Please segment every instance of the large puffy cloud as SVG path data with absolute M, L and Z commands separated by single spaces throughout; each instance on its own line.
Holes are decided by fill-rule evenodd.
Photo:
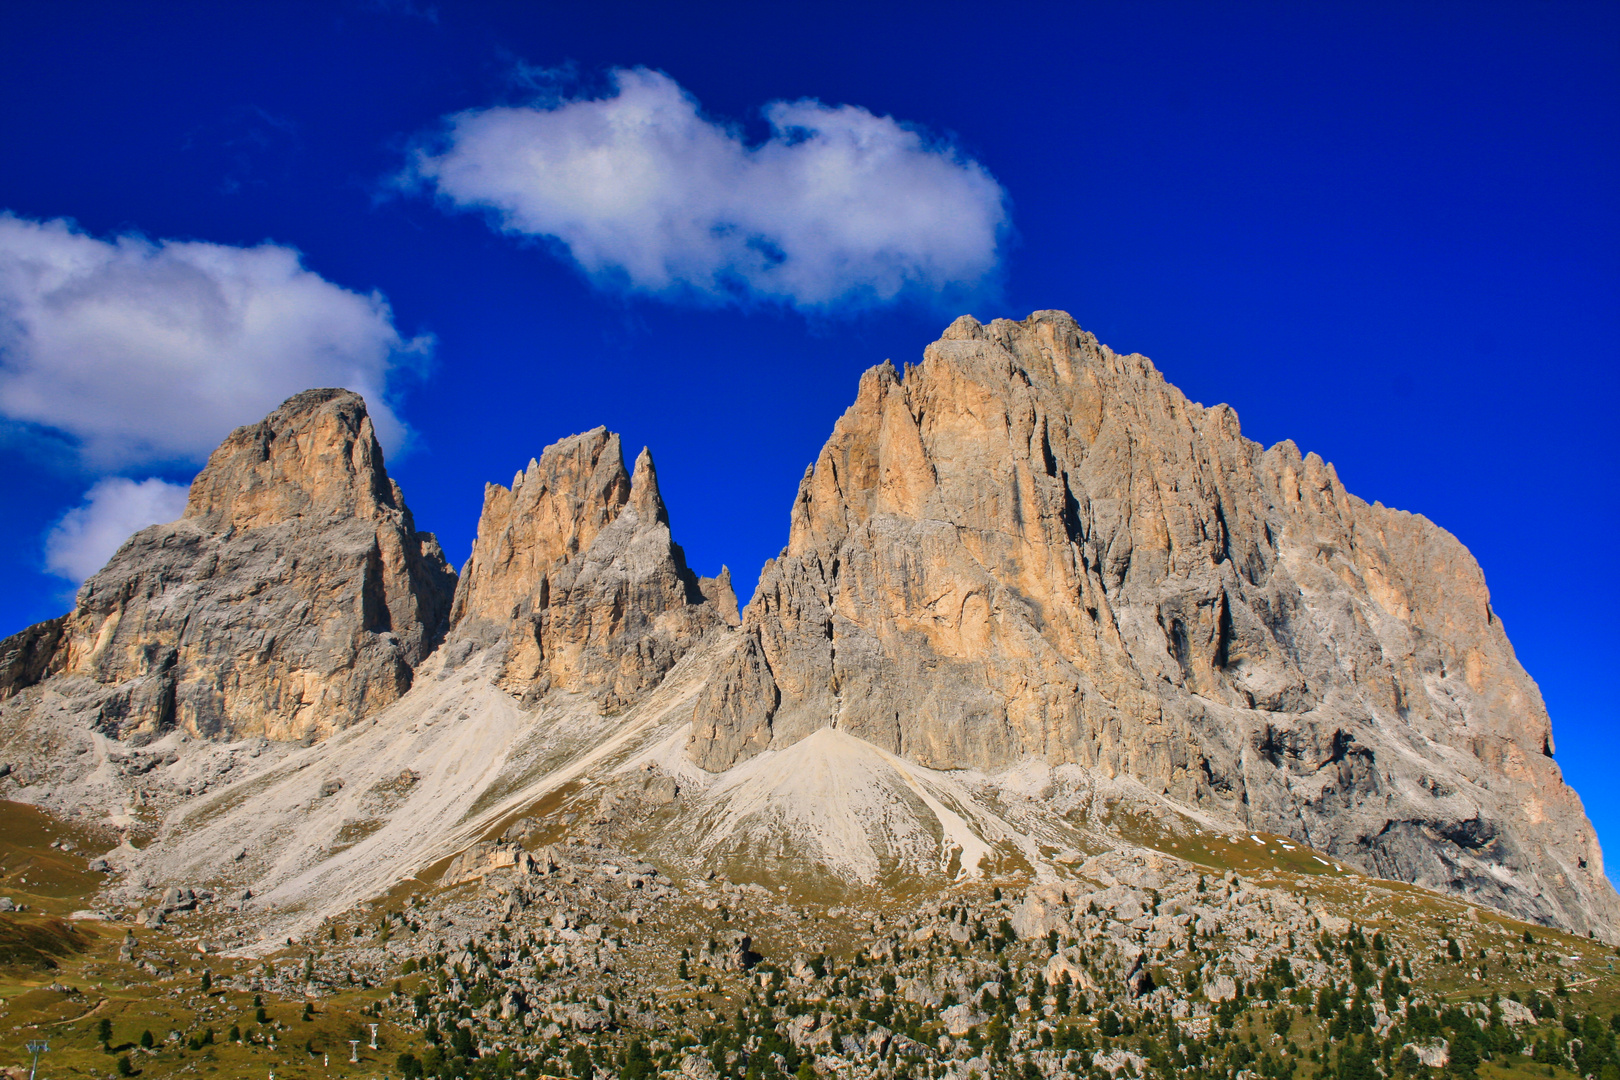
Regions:
M 420 358 L 432 345 L 428 338 L 402 339 L 384 298 L 343 289 L 304 267 L 297 251 L 270 243 L 247 248 L 192 241 L 151 241 L 130 235 L 102 241 L 63 221 L 36 221 L 0 214 L 0 417 L 62 431 L 79 442 L 90 464 L 108 469 L 153 460 L 200 460 L 235 426 L 259 419 L 293 393 L 315 386 L 345 386 L 366 395 L 383 442 L 398 445 L 404 429 L 381 399 L 390 373 L 400 362 Z
M 117 476 L 97 482 L 86 495 L 83 504 L 68 511 L 49 533 L 46 542 L 46 566 L 55 575 L 80 583 L 100 569 L 130 535 L 147 526 L 177 520 L 185 509 L 188 487 L 153 478 L 138 482 Z
M 613 71 L 612 97 L 475 110 L 450 116 L 441 143 L 418 151 L 407 174 L 459 208 L 489 210 L 503 230 L 559 241 L 585 272 L 602 285 L 713 302 L 756 298 L 816 310 L 885 303 L 907 295 L 945 297 L 979 288 L 998 266 L 998 243 L 1007 223 L 1004 191 L 981 165 L 906 125 L 855 106 L 830 107 L 815 101 L 774 102 L 762 110 L 772 133 L 764 143 L 750 147 L 738 131 L 703 117 L 695 100 L 666 75 L 643 69 Z

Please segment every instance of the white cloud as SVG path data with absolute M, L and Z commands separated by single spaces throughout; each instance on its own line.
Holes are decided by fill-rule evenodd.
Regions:
M 56 429 L 76 438 L 91 464 L 105 468 L 152 460 L 201 459 L 234 427 L 260 419 L 293 393 L 313 387 L 341 385 L 364 394 L 385 447 L 401 442 L 405 429 L 381 399 L 392 368 L 428 353 L 431 338 L 401 339 L 384 298 L 347 291 L 303 267 L 298 251 L 269 243 L 247 248 L 192 241 L 150 241 L 129 235 L 102 241 L 61 220 L 38 222 L 0 213 L 0 417 Z
M 120 476 L 101 480 L 86 493 L 84 504 L 68 511 L 46 537 L 46 564 L 51 573 L 79 584 L 99 570 L 132 534 L 150 525 L 174 521 L 182 515 L 186 505 L 188 487 L 153 478 L 137 482 Z
M 715 302 L 756 298 L 811 309 L 872 305 L 911 295 L 938 297 L 978 288 L 998 266 L 998 241 L 1008 221 L 1003 190 L 983 166 L 912 128 L 854 105 L 833 107 L 811 100 L 773 102 L 762 110 L 772 132 L 763 144 L 749 147 L 737 131 L 700 115 L 697 102 L 666 75 L 643 69 L 613 71 L 613 97 L 467 111 L 448 118 L 443 144 L 418 152 L 405 178 L 430 185 L 457 208 L 490 210 L 504 231 L 558 240 L 599 285 Z

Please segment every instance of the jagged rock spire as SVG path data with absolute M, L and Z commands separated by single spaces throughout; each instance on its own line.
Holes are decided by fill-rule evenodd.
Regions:
M 649 450 L 640 451 L 633 474 L 625 468 L 619 436 L 600 427 L 550 445 L 508 488 L 488 484 L 473 552 L 463 572 L 452 615 L 454 637 L 463 642 L 501 643 L 506 650 L 499 682 L 509 691 L 532 699 L 554 687 L 591 694 L 610 711 L 627 707 L 650 689 L 706 633 L 737 619 L 728 573 L 722 583 L 693 576 L 672 536 Z

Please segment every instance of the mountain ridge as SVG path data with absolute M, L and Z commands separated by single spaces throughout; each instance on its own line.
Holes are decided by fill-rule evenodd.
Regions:
M 1191 404 L 1144 357 L 1116 355 L 1060 311 L 1018 321 L 957 319 L 916 365 L 873 367 L 799 487 L 786 544 L 739 617 L 728 576 L 697 578 L 674 541 L 647 450 L 627 469 L 618 437 L 602 427 L 550 445 L 506 486 L 487 484 L 477 541 L 459 577 L 411 520 L 355 394 L 313 390 L 229 437 L 194 484 L 185 519 L 141 532 L 83 589 L 74 612 L 0 641 L 0 754 L 31 741 L 46 750 L 0 783 L 61 812 L 102 813 L 158 840 L 129 863 L 152 882 L 209 872 L 248 834 L 277 862 L 378 882 L 421 872 L 449 836 L 476 841 L 497 808 L 568 797 L 583 830 L 617 829 L 694 874 L 727 869 L 789 888 L 813 881 L 951 881 L 993 865 L 1049 876 L 1051 852 L 1108 842 L 1100 824 L 1123 813 L 1286 836 L 1354 866 L 1565 928 L 1615 937 L 1620 909 L 1591 826 L 1552 760 L 1551 720 L 1490 607 L 1482 573 L 1461 543 L 1423 518 L 1356 499 L 1317 455 L 1245 440 L 1230 407 Z M 283 823 L 243 795 L 237 776 L 269 777 L 291 753 L 301 764 L 278 787 L 301 812 Z M 226 873 L 301 924 L 324 914 L 287 891 L 285 870 Z M 327 626 L 296 668 L 275 651 L 287 628 Z M 200 647 L 170 630 L 170 606 L 223 628 Z M 129 766 L 144 746 L 175 755 L 173 783 Z M 387 841 L 392 816 L 436 831 Z M 405 784 L 376 773 L 384 753 Z

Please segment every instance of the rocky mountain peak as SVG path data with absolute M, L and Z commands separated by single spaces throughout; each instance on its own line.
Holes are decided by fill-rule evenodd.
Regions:
M 214 530 L 256 528 L 299 517 L 338 516 L 373 521 L 402 509 L 402 502 L 384 467 L 383 456 L 362 397 L 344 389 L 312 389 L 293 396 L 263 420 L 237 429 L 211 454 L 208 463 L 191 485 L 185 515 Z
M 1299 837 L 1386 876 L 1470 892 L 1495 906 L 1578 925 L 1584 911 L 1617 912 L 1590 824 L 1548 754 L 1550 723 L 1536 687 L 1514 658 L 1474 560 L 1454 538 L 1421 517 L 1366 503 L 1345 491 L 1331 465 L 1286 443 L 1267 449 L 1243 437 L 1233 409 L 1192 404 L 1142 356 L 1114 354 L 1062 312 L 1037 312 L 1024 321 L 959 319 L 902 374 L 886 363 L 870 370 L 797 493 L 788 548 L 765 567 L 743 622 L 745 638 L 697 702 L 688 757 L 713 772 L 832 727 L 932 769 L 1007 769 L 1032 759 L 1133 777 L 1173 800 L 1235 816 L 1249 827 Z
M 601 428 L 552 444 L 507 488 L 488 484 L 475 545 L 461 577 L 452 617 L 459 650 L 497 642 L 506 650 L 499 682 L 506 690 L 532 700 L 553 687 L 590 694 L 607 710 L 623 709 L 647 691 L 708 631 L 723 626 L 736 612 L 728 574 L 707 593 L 673 540 L 650 452 L 641 450 L 633 474 L 624 467 L 620 436 Z
M 639 521 L 648 524 L 656 523 L 668 526 L 668 514 L 659 491 L 656 471 L 649 449 L 644 447 L 639 454 L 635 463 L 629 500 L 630 505 L 637 512 Z
M 6 680 L 12 693 L 54 674 L 52 687 L 94 728 L 117 737 L 151 739 L 176 726 L 199 736 L 295 738 L 319 737 L 352 723 L 397 699 L 411 686 L 413 666 L 436 644 L 444 628 L 455 579 L 432 535 L 417 532 L 399 489 L 389 477 L 363 400 L 351 391 L 327 389 L 299 393 L 261 422 L 236 429 L 216 451 L 192 485 L 185 516 L 137 533 L 80 589 L 75 609 L 63 619 L 32 628 L 0 645 L 0 655 L 14 656 Z
M 567 563 L 592 545 L 598 533 L 618 516 L 630 496 L 631 476 L 624 466 L 619 436 L 601 427 L 553 443 L 514 477 L 510 488 L 488 483 L 473 552 L 463 569 L 451 621 L 457 625 L 480 620 L 502 625 L 533 615 L 541 608 L 548 570 Z

